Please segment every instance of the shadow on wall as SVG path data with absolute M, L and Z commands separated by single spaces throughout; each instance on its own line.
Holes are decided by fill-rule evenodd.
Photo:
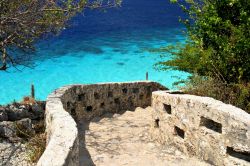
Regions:
M 89 122 L 86 122 L 82 121 L 84 122 L 79 122 L 78 125 L 78 129 L 79 145 L 79 160 L 80 166 L 95 166 L 94 162 L 93 162 L 90 154 L 86 147 L 85 138 L 85 134 L 86 130 L 89 130 Z

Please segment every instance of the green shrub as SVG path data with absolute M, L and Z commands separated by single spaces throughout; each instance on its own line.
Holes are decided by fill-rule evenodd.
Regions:
M 250 82 L 250 28 L 250 1 L 248 0 L 186 0 L 186 4 L 182 1 L 174 0 L 183 10 L 187 14 L 187 18 L 181 19 L 187 29 L 187 35 L 188 39 L 185 45 L 170 46 L 161 49 L 159 51 L 171 53 L 172 59 L 158 63 L 158 67 L 162 69 L 176 69 L 194 74 L 195 73 L 202 76 L 210 76 L 226 83 L 243 83 Z
M 180 18 L 180 21 L 186 26 L 187 32 L 187 40 L 185 44 L 172 45 L 156 50 L 163 53 L 163 60 L 155 65 L 160 69 L 163 70 L 173 69 L 188 72 L 193 75 L 190 79 L 184 82 L 185 86 L 183 90 L 189 93 L 202 96 L 208 96 L 239 107 L 250 113 L 250 27 L 250 0 L 187 0 L 183 1 L 175 0 L 170 0 L 170 1 L 178 4 L 186 14 L 187 18 Z M 168 58 L 170 54 L 172 58 Z
M 185 82 L 185 86 L 180 88 L 184 91 L 184 92 L 195 95 L 202 96 L 206 96 L 214 98 L 221 101 L 225 103 L 234 105 L 246 111 L 246 112 L 250 113 L 250 83 L 246 84 L 226 84 L 218 79 L 214 79 L 210 77 L 203 77 L 195 75 Z

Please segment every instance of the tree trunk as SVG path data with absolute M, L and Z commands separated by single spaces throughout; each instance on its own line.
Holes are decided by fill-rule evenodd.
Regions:
M 2 67 L 1 65 L 0 70 L 6 70 L 7 69 L 7 65 L 6 58 L 7 60 L 6 49 L 5 48 L 2 48 Z

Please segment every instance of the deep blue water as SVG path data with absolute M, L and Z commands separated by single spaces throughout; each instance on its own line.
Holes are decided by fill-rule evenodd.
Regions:
M 156 62 L 160 60 L 158 53 L 149 52 L 148 49 L 155 48 L 178 42 L 185 42 L 185 38 L 182 32 L 184 29 L 178 21 L 178 17 L 184 15 L 179 8 L 165 0 L 124 0 L 121 8 L 109 9 L 104 12 L 96 10 L 94 11 L 88 10 L 71 20 L 70 27 L 66 29 L 58 36 L 42 40 L 37 43 L 37 53 L 33 54 L 31 60 L 35 67 L 33 68 L 24 68 L 20 66 L 21 72 L 11 67 L 7 72 L 0 72 L 0 104 L 5 104 L 21 98 L 30 94 L 30 85 L 35 84 L 36 98 L 44 100 L 50 92 L 59 87 L 67 84 L 84 83 L 110 82 L 144 80 L 146 72 L 149 72 L 149 79 L 155 81 L 159 82 L 171 88 L 173 82 L 178 81 L 177 77 L 186 78 L 187 74 L 177 71 L 156 71 L 153 66 Z

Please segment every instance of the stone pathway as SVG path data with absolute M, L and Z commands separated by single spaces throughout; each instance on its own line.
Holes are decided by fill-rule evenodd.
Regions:
M 151 109 L 150 107 L 146 109 L 138 108 L 133 112 L 127 111 L 121 115 L 117 114 L 112 115 L 107 113 L 104 117 L 93 119 L 87 126 L 83 127 L 88 129 L 84 131 L 85 133 L 85 152 L 83 153 L 83 157 L 81 157 L 81 165 L 111 166 L 181 166 L 204 166 L 208 164 L 202 162 L 197 159 L 193 158 L 189 158 L 183 154 L 174 147 L 167 147 L 163 146 L 156 142 L 151 141 L 149 132 L 150 130 L 150 124 L 152 120 L 151 115 Z

